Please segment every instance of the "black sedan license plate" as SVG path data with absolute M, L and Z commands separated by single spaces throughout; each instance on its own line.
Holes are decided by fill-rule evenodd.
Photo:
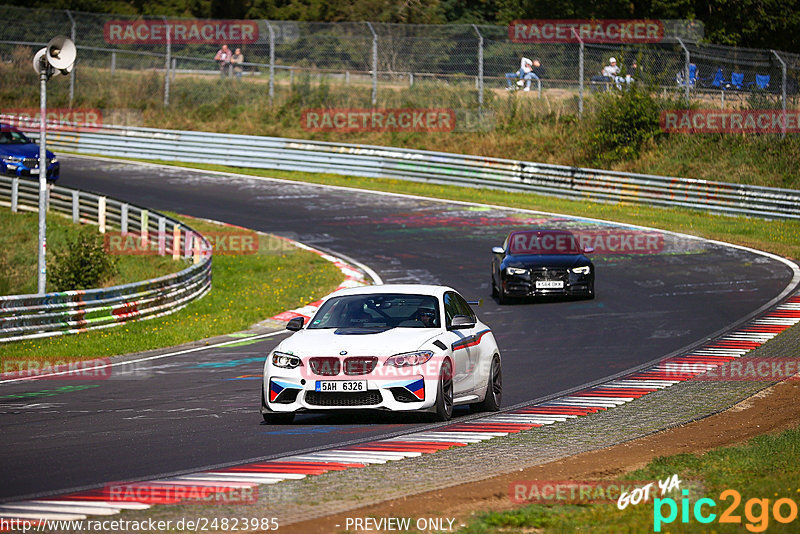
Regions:
M 562 289 L 564 286 L 564 282 L 560 280 L 540 280 L 535 283 L 537 289 Z
M 367 390 L 367 381 L 316 381 L 315 390 L 318 392 L 359 392 Z

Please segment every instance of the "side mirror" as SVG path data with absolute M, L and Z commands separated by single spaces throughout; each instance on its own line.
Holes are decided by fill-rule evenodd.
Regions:
M 295 317 L 287 322 L 286 329 L 290 331 L 298 331 L 302 329 L 304 324 L 304 317 Z
M 492 248 L 492 253 L 495 254 L 501 255 L 505 253 L 505 252 L 503 248 L 504 247 L 496 246 Z
M 476 325 L 475 321 L 470 317 L 462 315 L 457 315 L 453 317 L 450 329 L 472 328 Z

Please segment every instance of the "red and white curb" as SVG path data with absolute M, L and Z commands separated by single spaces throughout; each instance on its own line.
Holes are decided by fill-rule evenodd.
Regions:
M 506 435 L 585 416 L 622 405 L 653 392 L 696 377 L 725 363 L 738 359 L 800 322 L 800 291 L 788 300 L 736 330 L 683 355 L 668 358 L 649 368 L 549 401 L 473 420 L 401 436 L 216 470 L 205 471 L 166 479 L 124 484 L 128 487 L 144 489 L 149 499 L 117 501 L 108 488 L 75 493 L 47 499 L 21 501 L 0 505 L 0 517 L 35 521 L 48 519 L 77 520 L 97 515 L 112 515 L 124 510 L 144 510 L 155 504 L 177 504 L 183 501 L 174 495 L 193 491 L 226 493 L 287 480 L 295 480 L 332 471 L 339 471 L 395 461 L 479 442 Z

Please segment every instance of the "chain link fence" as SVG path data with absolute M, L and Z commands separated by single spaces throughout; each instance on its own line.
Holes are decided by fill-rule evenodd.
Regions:
M 66 108 L 86 106 L 103 108 L 105 123 L 137 125 L 136 110 L 155 105 L 200 107 L 224 97 L 244 106 L 253 99 L 275 105 L 352 108 L 449 108 L 457 111 L 457 123 L 468 127 L 470 114 L 490 113 L 508 92 L 520 89 L 513 77 L 523 55 L 541 61 L 541 76 L 531 84 L 529 98 L 541 99 L 543 113 L 582 113 L 593 92 L 623 89 L 633 82 L 663 97 L 664 109 L 678 105 L 720 108 L 797 108 L 800 55 L 777 51 L 736 48 L 698 43 L 703 31 L 686 32 L 680 21 L 664 21 L 665 37 L 658 43 L 621 45 L 575 42 L 513 43 L 505 26 L 473 25 L 410 25 L 375 23 L 324 23 L 277 21 L 220 21 L 97 14 L 0 6 L 5 23 L 0 31 L 0 88 L 5 106 L 37 105 L 36 75 L 31 67 L 32 55 L 56 34 L 70 35 L 78 47 L 78 60 L 68 82 L 48 85 L 48 100 Z M 213 59 L 222 44 L 241 49 L 245 61 L 234 69 Z M 617 78 L 603 78 L 600 72 L 613 55 L 622 71 Z

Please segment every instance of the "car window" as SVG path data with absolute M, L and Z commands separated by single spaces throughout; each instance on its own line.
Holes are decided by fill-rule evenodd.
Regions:
M 456 315 L 460 315 L 459 306 L 456 297 L 455 293 L 451 292 L 447 292 L 444 296 L 444 302 L 445 314 L 446 326 L 449 328 L 452 324 L 452 320 Z
M 522 254 L 539 255 L 562 254 L 572 255 L 581 253 L 577 238 L 570 232 L 558 230 L 534 230 L 530 231 L 518 231 L 511 233 L 507 239 L 508 248 L 506 250 L 511 254 L 515 255 Z
M 464 315 L 474 320 L 476 319 L 476 315 L 466 301 L 462 296 L 458 294 L 453 294 L 459 311 L 458 315 Z
M 364 328 L 368 329 L 409 328 L 438 328 L 440 324 L 438 300 L 434 296 L 409 294 L 387 294 L 373 294 L 355 295 L 331 298 L 322 305 L 311 321 L 308 329 L 339 328 Z
M 8 129 L 2 129 L 0 132 L 0 144 L 28 144 L 32 142 L 20 132 Z

